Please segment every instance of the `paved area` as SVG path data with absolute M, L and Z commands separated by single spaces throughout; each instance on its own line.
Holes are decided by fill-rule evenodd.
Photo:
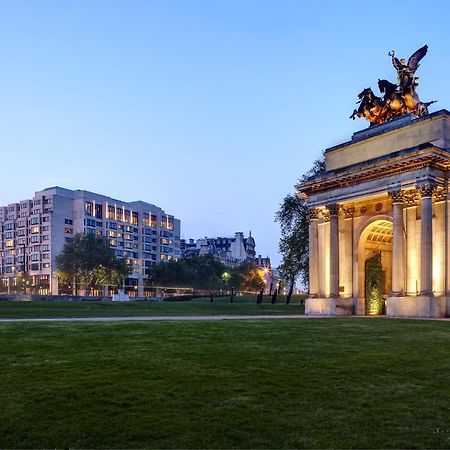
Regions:
M 209 315 L 207 316 L 135 316 L 125 317 L 121 316 L 115 317 L 73 317 L 51 318 L 0 318 L 0 323 L 23 322 L 106 322 L 145 321 L 213 321 L 238 320 L 285 319 L 303 319 L 307 320 L 314 319 L 328 319 L 351 318 L 366 318 L 369 320 L 375 320 L 380 318 L 399 319 L 429 320 L 446 321 L 450 321 L 450 318 L 429 318 L 407 317 L 388 317 L 383 315 L 377 316 L 356 316 L 352 315 L 344 316 L 316 316 L 294 315 Z
M 106 317 L 94 317 L 52 318 L 10 318 L 0 319 L 0 323 L 5 322 L 97 322 L 120 321 L 210 321 L 233 320 L 278 319 L 304 319 L 311 318 L 311 316 L 297 315 L 212 315 L 208 316 L 156 316 Z

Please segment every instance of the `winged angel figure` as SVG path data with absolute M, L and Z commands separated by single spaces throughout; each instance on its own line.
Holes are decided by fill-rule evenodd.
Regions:
M 412 54 L 407 63 L 405 59 L 398 59 L 395 55 L 395 51 L 392 51 L 387 54 L 392 57 L 392 63 L 397 72 L 397 84 L 392 83 L 387 80 L 378 80 L 378 87 L 384 98 L 376 96 L 370 88 L 366 88 L 358 95 L 359 101 L 359 107 L 352 112 L 351 118 L 359 117 L 363 117 L 369 121 L 371 125 L 380 124 L 392 119 L 409 113 L 419 117 L 428 114 L 428 107 L 436 101 L 426 102 L 421 102 L 416 90 L 418 83 L 418 79 L 415 75 L 421 60 L 427 53 L 429 47 L 425 45 Z
M 428 50 L 428 46 L 425 45 L 419 49 L 412 54 L 407 63 L 405 59 L 399 59 L 395 57 L 395 51 L 393 50 L 388 54 L 392 59 L 392 63 L 394 67 L 397 71 L 398 79 L 397 77 L 398 85 L 401 90 L 407 89 L 409 87 L 416 87 L 418 84 L 415 75 L 416 70 L 418 69 L 420 60 L 425 56 Z

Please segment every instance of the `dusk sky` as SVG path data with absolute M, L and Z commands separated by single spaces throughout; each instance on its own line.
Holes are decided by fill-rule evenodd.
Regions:
M 430 48 L 417 73 L 421 81 L 418 91 L 422 101 L 439 100 L 430 110 L 450 109 L 449 77 L 450 47 L 448 36 L 450 1 L 322 1 L 318 2 L 246 0 L 74 1 L 0 1 L 0 139 L 1 145 L 0 206 L 31 197 L 35 191 L 56 185 L 73 189 L 85 189 L 128 201 L 141 200 L 156 204 L 181 220 L 182 237 L 233 236 L 235 231 L 252 232 L 260 255 L 270 256 L 274 265 L 279 263 L 278 247 L 279 229 L 273 218 L 283 197 L 294 189 L 296 181 L 328 147 L 350 139 L 353 132 L 368 127 L 364 119 L 349 120 L 359 92 L 370 85 L 377 94 L 377 78 L 397 79 L 387 52 L 394 49 L 398 57 L 407 58 L 425 43 Z

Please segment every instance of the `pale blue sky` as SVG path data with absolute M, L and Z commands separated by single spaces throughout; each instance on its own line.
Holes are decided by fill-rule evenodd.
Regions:
M 349 139 L 354 131 L 367 127 L 363 120 L 349 120 L 358 92 L 371 85 L 375 91 L 378 78 L 396 79 L 387 51 L 395 49 L 399 57 L 406 57 L 426 43 L 430 49 L 418 72 L 422 82 L 418 89 L 422 100 L 439 99 L 432 111 L 450 107 L 448 21 L 450 9 L 449 1 L 319 1 L 257 0 L 73 1 L 0 1 L 0 139 L 1 147 L 0 205 L 30 197 L 36 191 L 52 185 L 90 190 L 125 200 L 139 199 L 155 203 L 182 220 L 183 237 L 223 236 L 253 230 L 258 252 L 278 263 L 277 250 L 279 231 L 272 218 L 280 202 L 323 149 Z

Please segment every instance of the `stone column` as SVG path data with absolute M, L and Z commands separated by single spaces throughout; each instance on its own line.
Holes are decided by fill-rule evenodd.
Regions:
M 450 197 L 450 182 L 447 186 L 447 195 L 445 203 L 446 219 L 446 296 L 450 298 L 450 260 L 449 262 L 450 254 L 450 203 L 449 205 Z
M 353 297 L 353 225 L 354 207 L 351 206 L 343 207 L 344 219 L 341 224 L 340 244 L 340 284 L 344 286 L 344 297 Z M 341 241 L 342 236 L 342 243 Z
M 338 219 L 339 205 L 335 204 L 327 206 L 329 210 L 330 214 L 330 249 L 329 247 L 330 255 L 330 297 L 339 297 L 339 238 Z
M 417 296 L 417 284 L 418 272 L 416 244 L 416 233 L 417 211 L 417 195 L 416 191 L 412 191 L 404 193 L 404 206 L 406 209 L 406 296 Z
M 445 281 L 446 263 L 445 259 L 446 247 L 445 224 L 446 220 L 445 213 L 445 205 L 447 193 L 444 189 L 440 188 L 434 191 L 435 202 L 434 205 L 434 214 L 433 233 L 434 237 L 433 242 L 433 248 L 432 252 L 433 256 L 433 279 L 432 290 L 435 296 L 441 296 L 445 295 Z
M 319 297 L 319 259 L 318 236 L 318 209 L 311 208 L 309 212 L 309 292 L 310 296 L 315 297 Z
M 420 295 L 425 296 L 432 296 L 432 235 L 432 201 L 433 185 L 429 183 L 417 187 L 420 193 L 421 199 L 421 259 L 420 263 L 421 289 Z
M 393 204 L 393 231 L 392 270 L 392 296 L 400 296 L 404 295 L 405 285 L 405 263 L 404 256 L 403 233 L 403 194 L 401 190 L 397 190 L 389 193 L 392 198 Z

